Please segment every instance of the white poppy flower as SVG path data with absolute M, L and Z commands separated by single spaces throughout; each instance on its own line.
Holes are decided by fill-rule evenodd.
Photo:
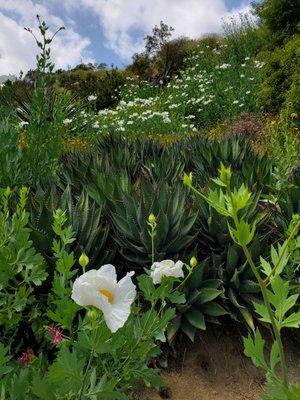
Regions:
M 165 276 L 180 277 L 184 277 L 183 269 L 183 265 L 184 265 L 182 261 L 178 261 L 175 263 L 171 260 L 164 260 L 160 262 L 154 262 L 152 266 L 151 267 L 151 276 L 154 284 L 158 284 L 161 283 L 162 277 Z
M 131 279 L 134 272 L 130 272 L 118 282 L 115 267 L 108 263 L 97 270 L 92 270 L 88 271 L 76 279 L 73 285 L 71 297 L 75 302 L 81 306 L 94 306 L 102 311 L 106 323 L 111 332 L 115 332 L 125 324 L 130 314 L 130 307 L 134 300 L 136 293 L 136 288 Z

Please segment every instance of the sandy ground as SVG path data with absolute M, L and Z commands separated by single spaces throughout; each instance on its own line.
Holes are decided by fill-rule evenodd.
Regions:
M 141 388 L 136 395 L 136 400 L 159 400 L 163 399 L 180 400 L 259 400 L 263 389 L 264 381 L 264 374 L 256 368 L 252 364 L 243 354 L 243 347 L 240 332 L 232 330 L 226 332 L 223 327 L 205 332 L 193 344 L 185 341 L 181 346 L 183 355 L 182 359 L 170 360 L 168 368 L 162 372 L 166 388 L 160 394 L 154 390 Z M 292 380 L 300 382 L 300 346 L 287 340 L 285 346 Z

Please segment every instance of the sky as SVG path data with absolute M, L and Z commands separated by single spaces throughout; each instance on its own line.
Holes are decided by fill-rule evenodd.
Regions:
M 143 38 L 152 31 L 153 27 L 163 21 L 175 29 L 172 37 L 185 36 L 196 38 L 208 33 L 221 31 L 222 21 L 240 13 L 249 12 L 251 0 L 0 0 L 0 75 L 17 74 L 21 71 L 25 72 L 34 67 L 37 50 L 33 37 L 22 28 L 29 27 L 37 34 L 37 27 L 36 14 L 48 23 L 51 33 L 61 26 L 67 28 L 55 37 L 52 47 L 52 59 L 55 63 L 56 68 L 70 68 L 82 62 L 102 63 L 122 67 L 130 63 L 132 55 L 143 50 Z

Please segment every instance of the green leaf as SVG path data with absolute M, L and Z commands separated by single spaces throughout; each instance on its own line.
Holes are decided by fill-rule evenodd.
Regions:
M 138 284 L 140 289 L 143 293 L 145 300 L 152 302 L 154 293 L 155 293 L 155 287 L 151 278 L 151 277 L 145 274 L 138 276 Z
M 299 328 L 300 326 L 300 311 L 296 313 L 294 313 L 289 316 L 281 323 L 281 327 L 294 328 Z
M 256 312 L 260 315 L 260 320 L 264 322 L 271 323 L 270 317 L 269 316 L 268 311 L 265 305 L 261 303 L 259 303 L 253 302 L 254 307 Z
M 66 345 L 61 346 L 61 347 L 56 360 L 49 368 L 46 377 L 47 381 L 51 383 L 63 382 L 66 391 L 72 391 L 73 393 L 77 393 L 82 383 L 85 361 L 85 359 L 78 357 L 75 351 L 71 352 Z
M 174 291 L 174 292 L 168 295 L 167 298 L 171 303 L 176 304 L 184 304 L 186 300 L 185 301 L 185 296 L 184 294 L 177 291 Z
M 249 244 L 252 240 L 254 236 L 255 232 L 255 225 L 253 225 L 251 229 L 250 225 L 247 222 L 242 219 L 241 219 L 238 224 L 237 228 L 235 229 L 233 228 L 228 224 L 230 234 L 233 240 L 238 244 L 242 246 L 245 246 Z
M 199 291 L 199 296 L 197 300 L 197 302 L 201 303 L 202 304 L 207 303 L 217 298 L 222 292 L 222 290 L 220 290 L 212 288 L 201 288 Z
M 169 343 L 173 343 L 172 342 L 181 326 L 181 314 L 177 315 L 176 316 L 169 324 L 167 328 L 167 338 Z
M 270 353 L 270 367 L 273 372 L 276 366 L 280 361 L 280 356 L 279 345 L 277 341 L 274 341 L 272 345 L 272 347 Z
M 182 321 L 181 328 L 182 330 L 189 339 L 193 342 L 194 340 L 197 329 L 186 320 L 185 319 Z
M 205 321 L 204 316 L 201 312 L 194 307 L 191 307 L 191 309 L 185 313 L 185 316 L 190 324 L 196 328 L 204 330 L 206 329 Z
M 269 370 L 269 368 L 265 360 L 264 353 L 265 340 L 263 340 L 260 332 L 257 328 L 254 338 L 253 339 L 249 333 L 248 338 L 244 338 L 244 354 L 251 359 L 255 366 L 262 368 L 265 370 Z
M 53 400 L 55 397 L 54 392 L 53 394 L 52 386 L 43 379 L 40 377 L 36 375 L 34 375 L 32 382 L 31 389 L 32 393 L 36 395 L 39 399 L 44 400 Z
M 215 302 L 210 302 L 208 303 L 202 305 L 204 306 L 201 306 L 201 311 L 205 314 L 216 317 L 228 314 L 228 313 L 222 306 Z

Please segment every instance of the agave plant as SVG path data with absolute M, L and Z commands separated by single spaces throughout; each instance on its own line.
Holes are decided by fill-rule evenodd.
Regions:
M 224 290 L 224 306 L 229 312 L 233 319 L 246 322 L 247 326 L 255 331 L 254 320 L 252 313 L 252 301 L 257 298 L 260 292 L 259 286 L 254 277 L 248 264 L 237 245 L 233 244 L 228 246 L 226 256 L 218 255 L 213 255 L 212 260 L 213 268 L 216 272 L 216 276 L 222 281 L 222 286 Z M 257 259 L 258 254 L 263 254 L 259 251 L 262 247 L 257 238 L 253 242 L 250 250 L 254 259 Z
M 198 213 L 191 207 L 191 203 L 185 190 L 179 186 L 171 189 L 166 185 L 162 183 L 158 186 L 154 186 L 149 183 L 144 183 L 137 189 L 128 194 L 123 192 L 121 195 L 121 201 L 111 205 L 112 209 L 111 215 L 114 231 L 114 240 L 118 244 L 121 255 L 127 260 L 136 264 L 136 267 L 141 267 L 151 261 L 152 244 L 148 229 L 147 222 L 148 217 L 151 213 L 155 215 L 157 220 L 157 234 L 154 239 L 155 255 L 156 260 L 167 258 L 177 259 L 179 253 L 186 251 L 195 239 L 195 235 L 192 230 Z
M 185 284 L 184 290 L 186 302 L 183 304 L 176 305 L 177 312 L 176 316 L 168 327 L 167 336 L 170 343 L 174 340 L 175 335 L 181 330 L 186 335 L 193 341 L 196 333 L 199 329 L 205 331 L 207 322 L 219 324 L 218 316 L 219 317 L 229 313 L 220 304 L 220 297 L 223 292 L 220 279 L 209 279 L 209 272 L 210 264 L 208 258 L 195 268 Z
M 52 228 L 53 218 L 53 213 L 58 207 L 65 211 L 69 222 L 72 226 L 75 233 L 76 241 L 70 245 L 70 250 L 74 252 L 77 259 L 83 251 L 90 256 L 90 266 L 96 266 L 108 261 L 114 256 L 114 249 L 107 245 L 108 243 L 109 225 L 104 216 L 104 208 L 95 203 L 83 189 L 79 196 L 73 194 L 69 185 L 62 193 L 54 184 L 49 189 L 44 191 L 40 188 L 36 191 L 35 195 L 30 197 L 31 217 L 30 222 L 32 231 L 31 236 L 36 247 L 44 254 L 49 256 L 51 253 L 51 245 L 53 238 Z
M 233 178 L 236 185 L 243 183 L 253 190 L 259 191 L 266 190 L 271 183 L 272 179 L 273 164 L 271 160 L 265 156 L 256 155 L 251 148 L 250 144 L 244 138 L 236 136 L 225 140 L 220 143 L 209 141 L 204 139 L 198 138 L 186 146 L 190 148 L 188 161 L 189 171 L 194 171 L 194 177 L 199 186 L 204 187 L 212 176 L 213 177 L 221 162 L 226 165 L 230 165 L 234 173 Z

